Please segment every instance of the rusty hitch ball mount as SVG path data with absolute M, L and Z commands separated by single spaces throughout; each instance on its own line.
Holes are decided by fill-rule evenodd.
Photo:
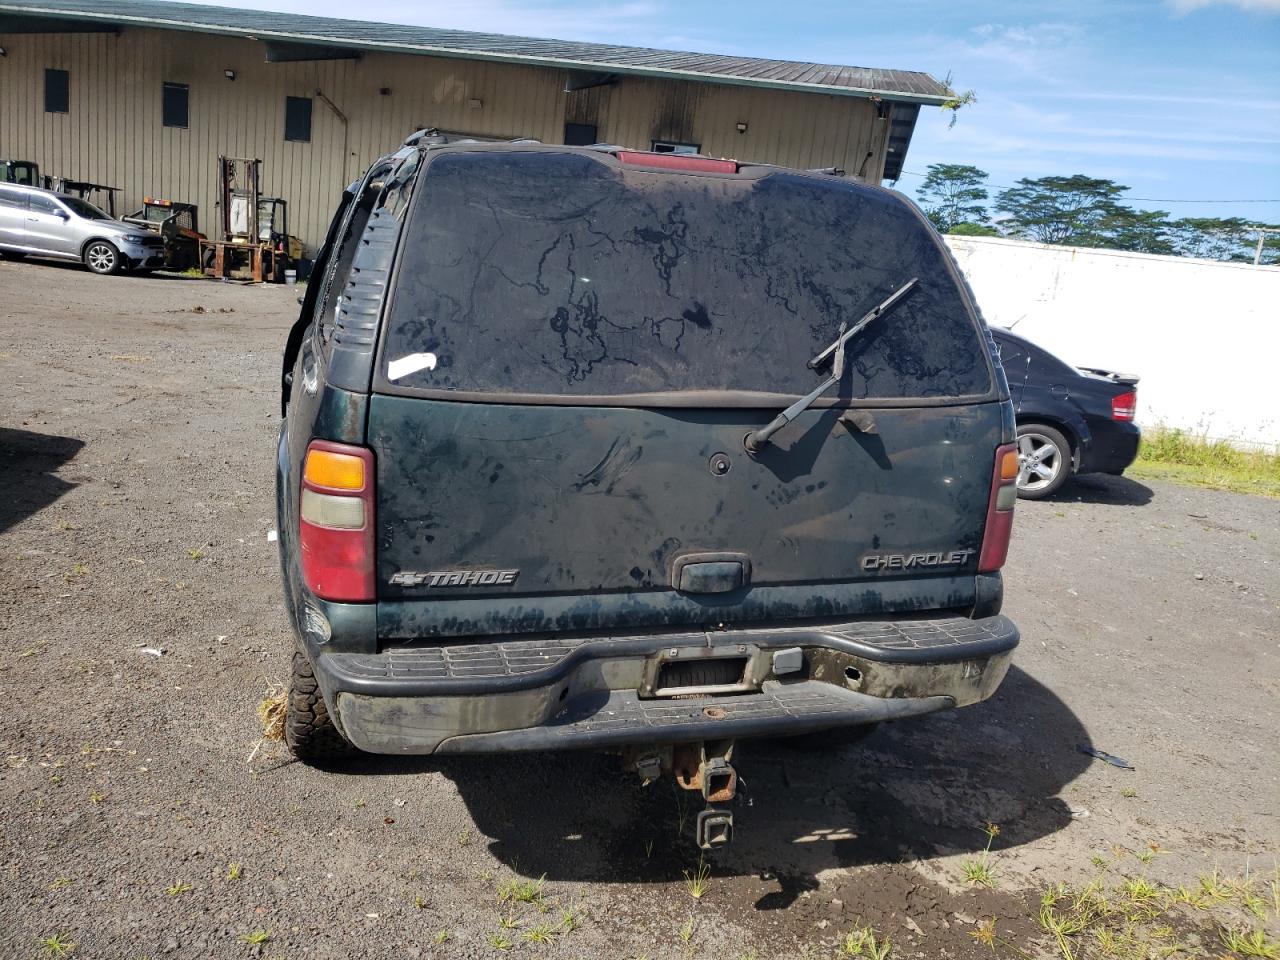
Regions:
M 638 774 L 646 785 L 671 772 L 679 788 L 700 793 L 707 805 L 696 817 L 696 839 L 699 847 L 705 850 L 724 846 L 732 840 L 734 822 L 733 813 L 716 805 L 731 803 L 738 794 L 739 776 L 730 761 L 734 746 L 734 740 L 720 740 L 656 747 L 631 748 L 623 753 L 624 765 Z

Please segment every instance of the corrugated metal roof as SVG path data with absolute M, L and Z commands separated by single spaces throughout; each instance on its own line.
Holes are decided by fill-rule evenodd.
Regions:
M 927 73 L 674 51 L 471 32 L 149 0 L 0 0 L 0 14 L 23 15 L 127 26 L 147 26 L 393 52 L 507 62 L 612 73 L 753 86 L 939 105 L 954 94 Z

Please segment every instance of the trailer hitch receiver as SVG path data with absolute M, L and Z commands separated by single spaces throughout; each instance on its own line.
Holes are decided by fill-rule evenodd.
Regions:
M 696 838 L 698 846 L 705 850 L 713 849 L 727 845 L 732 840 L 733 830 L 733 815 L 730 811 L 708 807 L 700 812 L 696 819 Z

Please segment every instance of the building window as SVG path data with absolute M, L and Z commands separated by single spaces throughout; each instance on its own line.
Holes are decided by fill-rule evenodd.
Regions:
M 162 89 L 162 110 L 163 124 L 166 127 L 187 128 L 189 117 L 189 88 L 187 84 L 164 82 Z
M 285 140 L 295 142 L 311 142 L 312 113 L 312 99 L 301 97 L 286 97 Z
M 651 151 L 659 153 L 688 154 L 696 154 L 700 153 L 700 145 L 696 144 L 666 141 L 653 140 L 651 143 Z
M 599 143 L 597 126 L 593 124 L 587 124 L 566 122 L 564 126 L 564 145 L 586 146 Z
M 67 70 L 51 69 L 45 69 L 44 108 L 47 113 L 69 113 L 69 74 Z

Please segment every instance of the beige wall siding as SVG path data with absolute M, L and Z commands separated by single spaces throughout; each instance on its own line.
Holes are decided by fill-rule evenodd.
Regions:
M 116 212 L 127 213 L 149 195 L 198 203 L 203 231 L 213 233 L 216 222 L 216 159 L 220 154 L 262 158 L 264 191 L 289 201 L 290 230 L 312 248 L 323 236 L 339 190 L 379 156 L 395 148 L 408 133 L 425 126 L 500 138 L 525 136 L 551 143 L 562 142 L 564 121 L 595 123 L 602 141 L 644 149 L 655 139 L 697 143 L 706 154 L 802 167 L 838 166 L 878 183 L 883 167 L 887 125 L 865 99 L 627 77 L 612 85 L 565 94 L 562 70 L 372 52 L 357 60 L 267 64 L 263 45 L 249 40 L 183 32 L 127 28 L 118 34 L 7 35 L 2 39 L 7 55 L 0 59 L 0 158 L 35 160 L 45 173 L 105 183 L 123 188 Z M 284 140 L 285 97 L 313 97 L 312 141 L 295 144 Z M 164 81 L 189 84 L 189 129 L 163 127 L 160 96 Z M 70 113 L 44 113 L 44 69 L 70 71 Z M 319 90 L 347 117 L 346 123 L 316 94 Z

